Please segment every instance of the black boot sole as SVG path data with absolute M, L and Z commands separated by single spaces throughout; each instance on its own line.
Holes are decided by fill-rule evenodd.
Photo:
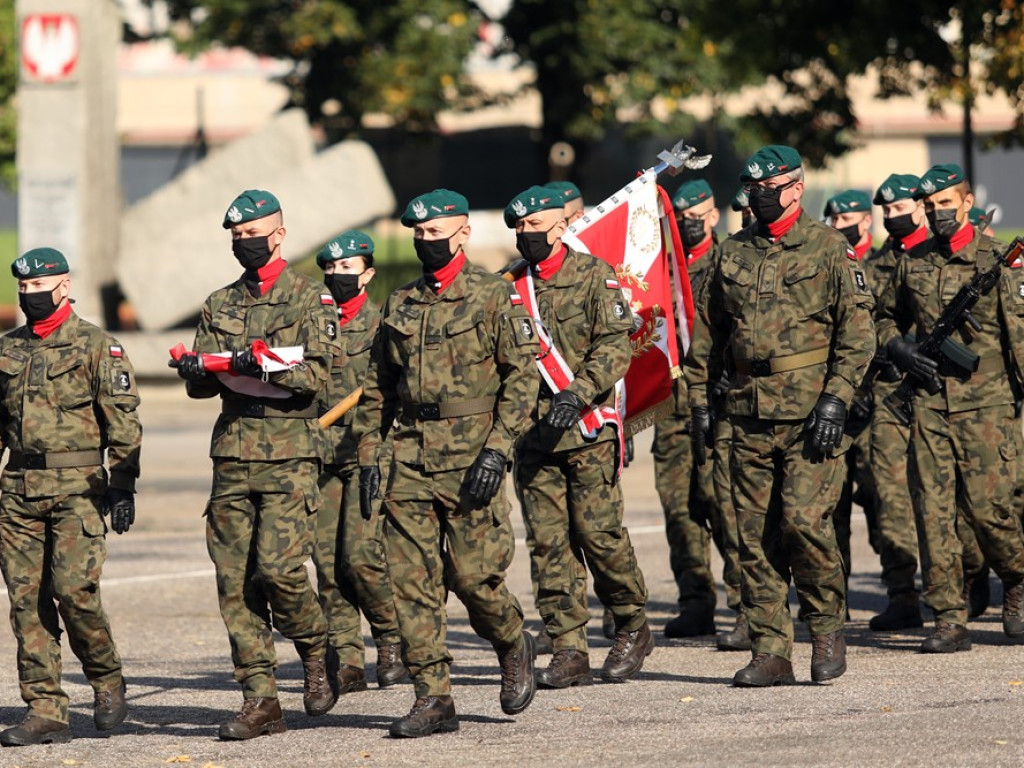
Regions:
M 550 690 L 558 690 L 572 687 L 592 685 L 594 681 L 592 671 L 584 675 L 580 675 L 557 683 L 553 683 L 542 679 L 539 675 L 536 678 L 536 684 L 538 688 Z
M 734 677 L 733 682 L 733 687 L 748 688 L 756 688 L 771 687 L 787 685 L 796 685 L 796 680 L 795 675 L 778 677 L 766 682 L 758 682 L 739 680 Z
M 45 744 L 51 744 L 66 743 L 72 741 L 72 734 L 70 730 L 65 730 L 46 734 L 39 738 L 31 737 L 21 737 L 17 736 L 9 737 L 0 737 L 0 744 L 4 747 L 29 746 Z
M 428 736 L 437 733 L 445 733 L 454 732 L 459 730 L 459 723 L 457 718 L 453 718 L 422 729 L 414 730 L 406 730 L 401 727 L 401 722 L 394 723 L 389 729 L 389 733 L 392 738 L 416 738 Z
M 263 735 L 269 735 L 281 733 L 287 731 L 287 726 L 284 720 L 274 721 L 267 723 L 252 731 L 244 734 L 233 734 L 228 727 L 230 724 L 222 725 L 219 731 L 219 736 L 220 740 L 229 741 L 237 741 L 253 739 Z
M 941 654 L 948 654 L 963 651 L 968 651 L 972 649 L 971 639 L 965 639 L 951 646 L 947 646 L 939 647 L 922 645 L 920 649 L 920 653 Z

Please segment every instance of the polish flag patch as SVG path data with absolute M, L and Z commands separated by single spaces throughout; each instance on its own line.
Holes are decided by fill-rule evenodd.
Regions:
M 521 295 L 517 293 L 510 293 L 510 301 L 513 306 L 519 306 L 524 304 L 524 302 Z
M 320 300 L 322 305 L 330 305 L 334 304 L 333 296 L 330 294 L 320 294 Z
M 614 279 L 605 279 L 606 288 L 611 289 L 620 289 L 620 284 L 618 280 Z
M 1024 261 L 1023 263 L 1021 257 L 1019 254 L 1014 260 L 1014 261 L 1009 264 L 1009 267 L 1015 269 L 1024 267 Z
M 113 345 L 109 346 L 109 355 L 116 358 L 123 357 L 122 347 L 117 345 Z
M 847 246 L 847 255 L 848 259 L 855 261 L 859 260 L 855 251 L 851 248 Z

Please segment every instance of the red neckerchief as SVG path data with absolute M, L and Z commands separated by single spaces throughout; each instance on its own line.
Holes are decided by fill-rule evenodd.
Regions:
M 283 258 L 279 258 L 258 269 L 257 274 L 259 278 L 260 294 L 264 295 L 271 289 L 280 275 L 287 266 L 287 262 Z
M 871 238 L 869 237 L 864 240 L 863 244 L 859 244 L 853 248 L 857 260 L 862 260 L 870 249 L 872 244 Z
M 923 241 L 927 239 L 929 232 L 927 228 L 922 225 L 912 233 L 899 241 L 903 251 L 907 251 L 923 242 Z
M 433 282 L 428 283 L 434 289 L 435 293 L 439 294 L 445 290 L 454 280 L 457 275 L 461 270 L 466 261 L 466 257 L 464 252 L 461 251 L 451 259 L 448 264 L 433 273 Z
M 31 331 L 41 339 L 45 339 L 67 320 L 70 315 L 72 310 L 70 301 L 63 306 L 59 308 L 52 314 L 48 317 L 38 322 L 29 324 Z
M 802 212 L 802 207 L 798 206 L 797 210 L 791 215 L 767 224 L 767 227 L 771 236 L 774 240 L 778 240 L 790 230 L 797 220 Z
M 339 306 L 339 327 L 343 327 L 349 323 L 359 312 L 368 298 L 368 294 L 364 290 L 352 299 Z
M 558 252 L 535 265 L 533 269 L 534 274 L 541 279 L 548 280 L 552 278 L 558 271 L 562 265 L 567 254 L 567 249 L 563 244 L 561 248 Z
M 705 255 L 710 249 L 713 243 L 713 238 L 709 236 L 706 240 L 686 252 L 687 260 L 687 265 L 692 264 Z
M 948 246 L 951 254 L 960 250 L 970 243 L 974 236 L 974 229 L 973 225 L 969 224 L 959 230 L 950 238 Z

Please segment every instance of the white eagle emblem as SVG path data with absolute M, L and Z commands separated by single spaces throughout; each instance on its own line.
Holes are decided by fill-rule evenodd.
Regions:
M 19 273 L 23 275 L 28 274 L 30 270 L 30 268 L 25 258 L 19 258 L 15 263 L 16 268 Z
M 895 197 L 895 193 L 890 187 L 886 186 L 881 189 L 881 195 L 883 199 L 887 202 L 892 202 Z
M 517 199 L 512 203 L 512 209 L 517 217 L 522 217 L 527 214 L 528 210 L 525 204 L 521 200 Z
M 934 183 L 929 178 L 921 182 L 921 188 L 925 193 L 930 194 L 935 191 L 935 187 Z
M 422 201 L 417 201 L 413 203 L 412 209 L 413 213 L 417 219 L 422 220 L 426 218 L 428 214 L 427 208 Z
M 328 247 L 329 252 L 331 256 L 335 259 L 339 259 L 342 257 L 343 253 L 342 249 L 339 243 L 335 242 L 331 242 Z
M 757 179 L 761 178 L 763 175 L 763 171 L 759 165 L 755 162 L 750 162 L 747 167 L 748 173 L 752 178 Z
M 232 222 L 237 223 L 241 220 L 243 215 L 237 206 L 232 205 L 227 214 L 228 219 Z

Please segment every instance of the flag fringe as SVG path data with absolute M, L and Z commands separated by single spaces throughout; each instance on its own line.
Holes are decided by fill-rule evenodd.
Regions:
M 624 422 L 624 428 L 627 437 L 632 437 L 652 426 L 657 422 L 669 416 L 672 412 L 673 406 L 673 402 L 671 397 L 670 397 L 657 404 L 634 416 L 632 416 Z

